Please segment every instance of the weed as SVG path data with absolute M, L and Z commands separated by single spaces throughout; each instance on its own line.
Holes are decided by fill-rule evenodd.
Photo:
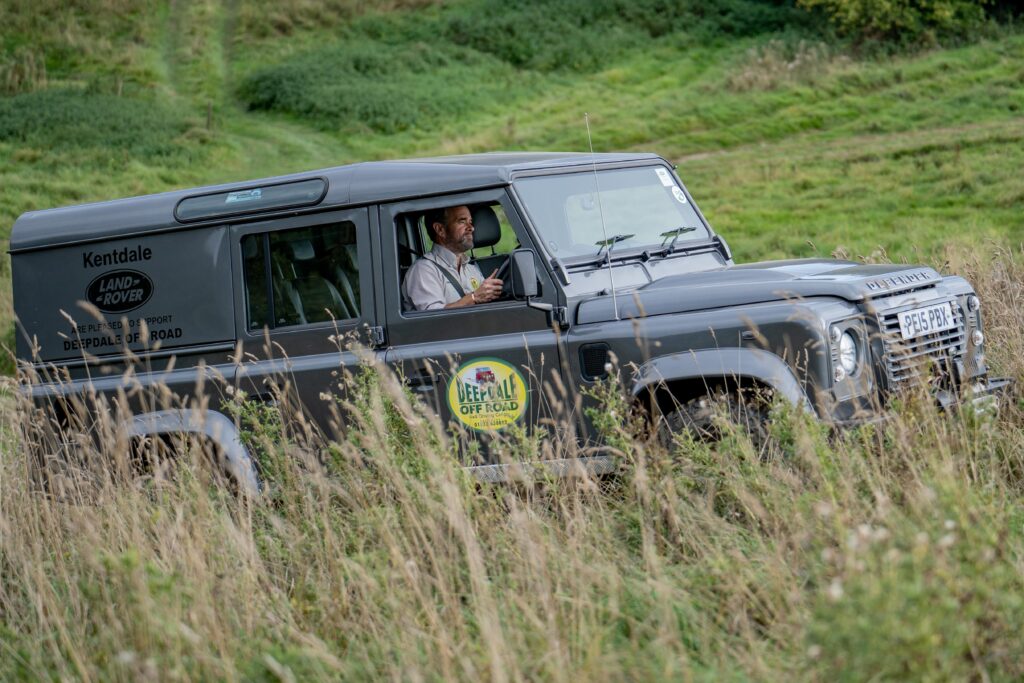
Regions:
M 45 61 L 31 50 L 22 47 L 0 62 L 0 92 L 9 95 L 46 88 L 47 80 Z
M 850 64 L 850 59 L 844 55 L 833 55 L 829 46 L 824 43 L 811 43 L 801 40 L 792 48 L 782 41 L 776 39 L 748 50 L 746 63 L 737 72 L 731 73 L 726 83 L 730 89 L 741 92 L 754 89 L 771 90 L 785 83 L 813 85 L 822 77 L 834 70 Z

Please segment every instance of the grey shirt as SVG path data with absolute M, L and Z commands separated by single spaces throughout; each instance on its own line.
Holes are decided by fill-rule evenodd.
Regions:
M 413 263 L 406 275 L 402 287 L 404 310 L 434 310 L 459 300 L 461 296 L 446 276 L 441 272 L 442 268 L 451 274 L 462 286 L 465 294 L 475 291 L 484 280 L 482 273 L 476 265 L 467 262 L 458 267 L 459 257 L 443 246 L 435 244 L 430 252 Z

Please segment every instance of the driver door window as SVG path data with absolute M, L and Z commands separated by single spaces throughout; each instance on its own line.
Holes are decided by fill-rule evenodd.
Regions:
M 474 226 L 474 247 L 469 251 L 470 261 L 479 268 L 485 279 L 503 267 L 512 251 L 520 245 L 511 223 L 501 204 L 495 202 L 470 205 Z M 426 217 L 432 209 L 444 207 L 432 207 L 426 210 L 403 214 L 397 217 L 396 224 L 398 249 L 399 270 L 403 281 L 409 269 L 415 261 L 431 251 L 434 245 Z M 416 313 L 410 309 L 407 313 Z

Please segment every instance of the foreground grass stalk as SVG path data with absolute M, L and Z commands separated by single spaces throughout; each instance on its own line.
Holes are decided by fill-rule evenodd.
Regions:
M 713 445 L 682 436 L 667 450 L 634 434 L 620 384 L 612 383 L 601 392 L 604 437 L 621 455 L 620 473 L 607 479 L 545 480 L 510 486 L 477 485 L 458 468 L 457 434 L 451 434 L 389 374 L 367 362 L 348 369 L 344 429 L 332 438 L 316 432 L 284 394 L 274 410 L 235 394 L 236 416 L 269 484 L 266 495 L 250 499 L 231 494 L 199 443 L 179 442 L 155 468 L 140 468 L 112 422 L 98 425 L 96 439 L 57 434 L 7 392 L 0 435 L 0 679 L 151 680 L 696 680 L 1015 679 L 1023 676 L 1024 540 L 1020 502 L 1024 489 L 1024 412 L 1011 400 L 997 419 L 936 412 L 924 391 L 899 396 L 886 423 L 834 434 L 807 416 L 779 407 L 771 427 L 778 453 L 762 462 L 743 432 L 727 428 Z M 993 260 L 953 251 L 949 257 L 978 284 L 989 329 L 990 363 L 1021 380 L 1024 315 L 1015 302 L 1021 274 L 1020 255 L 998 252 Z M 502 448 L 512 458 L 545 451 L 518 434 Z M 50 455 L 50 478 L 40 478 L 38 455 Z

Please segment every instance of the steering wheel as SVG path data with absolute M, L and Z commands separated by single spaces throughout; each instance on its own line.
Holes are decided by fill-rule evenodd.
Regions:
M 510 272 L 511 256 L 507 256 L 501 264 L 495 273 L 495 277 L 504 281 L 506 280 Z
M 500 298 L 505 299 L 511 298 L 512 294 L 511 279 L 509 278 L 511 261 L 511 256 L 507 256 L 502 262 L 495 273 L 494 277 L 502 280 L 503 282 Z

